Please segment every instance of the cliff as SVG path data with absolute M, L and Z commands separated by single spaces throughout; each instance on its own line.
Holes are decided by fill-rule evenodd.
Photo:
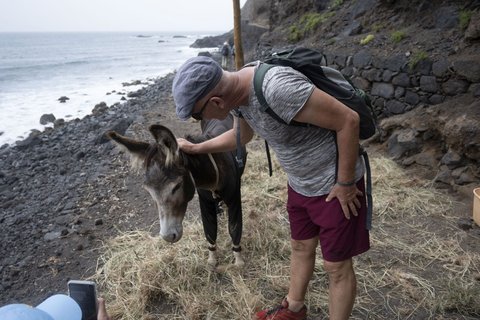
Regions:
M 260 59 L 281 48 L 293 46 L 313 47 L 325 55 L 325 64 L 340 70 L 352 79 L 355 84 L 369 93 L 372 98 L 375 112 L 379 119 L 380 134 L 366 143 L 383 151 L 404 165 L 418 169 L 435 182 L 438 187 L 450 187 L 471 197 L 471 190 L 480 184 L 480 101 L 480 1 L 370 0 L 361 1 L 325 0 L 248 0 L 242 9 L 242 31 L 245 54 L 245 61 Z M 227 35 L 233 43 L 231 32 Z M 226 36 L 219 36 L 222 42 Z

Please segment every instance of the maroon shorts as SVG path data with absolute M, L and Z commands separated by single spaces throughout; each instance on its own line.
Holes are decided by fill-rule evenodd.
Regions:
M 345 260 L 367 251 L 370 247 L 369 236 L 369 232 L 366 227 L 366 216 L 367 216 L 364 178 L 357 183 L 357 187 L 364 195 L 360 197 L 361 207 L 358 211 L 358 216 L 351 215 L 350 219 L 346 219 L 344 215 L 340 204 L 337 198 L 335 198 L 329 202 L 325 202 L 327 195 L 312 197 L 306 197 L 296 192 L 288 185 L 288 194 L 287 209 L 289 216 L 291 235 L 292 240 L 306 240 L 318 236 L 324 260 L 332 262 L 337 262 Z

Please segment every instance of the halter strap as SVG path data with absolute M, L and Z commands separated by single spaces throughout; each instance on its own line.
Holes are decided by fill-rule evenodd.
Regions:
M 214 187 L 211 190 L 213 198 L 219 198 L 219 196 L 216 192 L 219 182 L 219 171 L 216 163 L 211 153 L 208 153 L 209 158 L 212 164 L 215 171 L 215 177 L 216 175 L 215 183 Z
M 192 181 L 194 188 L 196 188 L 196 184 L 192 174 L 190 170 L 188 170 L 189 175 Z
M 218 187 L 219 181 L 219 171 L 216 163 L 211 153 L 208 153 L 209 158 L 212 164 L 215 171 L 216 178 L 215 183 L 213 190 L 214 190 Z
M 211 189 L 212 195 L 215 199 L 218 198 L 219 198 L 219 196 L 216 192 L 216 190 L 219 184 L 219 171 L 216 163 L 211 153 L 208 153 L 208 156 L 211 162 L 215 172 L 215 183 L 214 185 Z M 190 177 L 195 188 L 196 188 L 196 185 L 195 180 L 190 170 L 188 170 L 189 174 Z

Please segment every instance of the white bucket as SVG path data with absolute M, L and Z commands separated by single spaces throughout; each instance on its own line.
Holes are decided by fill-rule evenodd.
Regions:
M 473 219 L 478 226 L 480 226 L 480 188 L 477 188 L 473 190 L 474 197 L 473 204 Z

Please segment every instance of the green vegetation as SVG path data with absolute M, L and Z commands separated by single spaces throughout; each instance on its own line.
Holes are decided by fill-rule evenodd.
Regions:
M 462 10 L 459 15 L 459 20 L 460 28 L 463 30 L 467 28 L 469 24 L 472 15 L 472 11 L 468 10 Z
M 331 45 L 335 44 L 336 40 L 336 38 L 334 37 L 331 38 L 327 40 L 327 45 Z
M 300 25 L 303 25 L 303 29 L 304 33 L 308 33 L 315 30 L 318 26 L 319 24 L 325 20 L 323 16 L 321 14 L 315 13 L 308 13 L 301 17 L 300 21 Z
M 335 9 L 342 5 L 345 2 L 342 0 L 333 0 L 333 4 L 332 2 L 331 7 L 333 9 Z
M 307 34 L 312 33 L 317 29 L 319 25 L 334 15 L 334 11 L 321 14 L 317 13 L 307 13 L 300 18 L 299 22 L 289 27 L 288 36 L 289 42 L 297 42 L 304 38 Z
M 414 69 L 415 67 L 420 61 L 425 60 L 428 58 L 428 54 L 424 51 L 419 51 L 414 54 L 413 54 L 409 63 L 409 66 L 410 70 Z
M 380 31 L 385 28 L 384 24 L 382 23 L 374 23 L 372 26 L 372 30 L 374 33 L 378 33 Z
M 290 42 L 297 42 L 302 39 L 303 35 L 303 33 L 299 30 L 297 25 L 291 25 L 289 29 L 289 34 L 288 38 Z
M 403 40 L 406 36 L 406 33 L 404 31 L 398 30 L 400 31 L 396 31 L 392 32 L 391 37 L 392 42 L 397 43 L 398 43 Z
M 374 39 L 374 35 L 371 34 L 367 35 L 364 39 L 363 38 L 360 42 L 361 45 L 365 45 L 372 41 Z

